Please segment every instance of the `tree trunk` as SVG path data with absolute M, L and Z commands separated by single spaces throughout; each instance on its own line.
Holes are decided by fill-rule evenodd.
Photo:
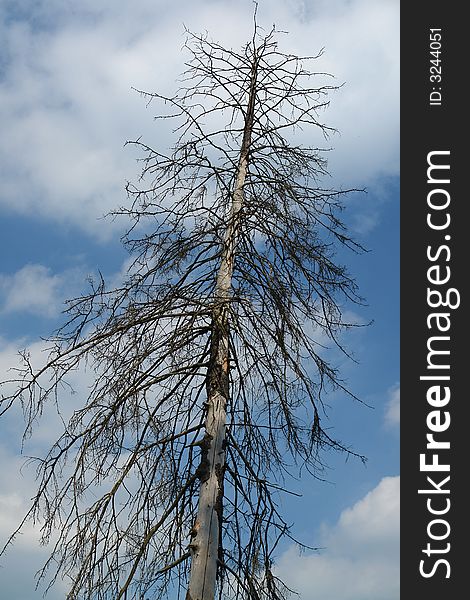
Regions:
M 230 215 L 225 234 L 220 267 L 218 272 L 214 297 L 215 303 L 212 317 L 210 357 L 206 381 L 207 399 L 207 413 L 205 425 L 205 436 L 201 443 L 201 461 L 198 474 L 201 481 L 197 518 L 191 534 L 192 538 L 190 546 L 192 557 L 190 580 L 186 600 L 214 600 L 215 595 L 218 559 L 221 558 L 221 535 L 225 461 L 225 436 L 227 403 L 229 399 L 229 313 L 235 250 L 240 226 L 244 195 L 243 187 L 246 179 L 253 122 L 256 91 L 257 58 L 254 52 L 251 74 L 251 78 L 243 136 L 232 199 Z

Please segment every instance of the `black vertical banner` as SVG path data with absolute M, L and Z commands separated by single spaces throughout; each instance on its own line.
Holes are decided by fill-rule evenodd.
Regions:
M 401 599 L 443 600 L 469 596 L 467 580 L 470 576 L 467 542 L 469 535 L 470 486 L 466 486 L 470 438 L 468 414 L 470 399 L 464 379 L 470 372 L 468 340 L 470 329 L 467 322 L 470 249 L 470 197 L 463 183 L 470 170 L 465 164 L 468 154 L 464 141 L 470 132 L 464 108 L 469 67 L 466 49 L 468 34 L 462 3 L 429 0 L 424 3 L 401 3 L 401 370 Z

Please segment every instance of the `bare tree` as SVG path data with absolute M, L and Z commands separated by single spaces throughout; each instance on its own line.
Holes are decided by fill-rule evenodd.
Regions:
M 134 142 L 143 152 L 143 173 L 138 186 L 128 185 L 129 206 L 115 212 L 132 220 L 124 241 L 134 259 L 121 286 L 108 290 L 103 280 L 92 283 L 90 292 L 68 303 L 66 323 L 52 338 L 48 364 L 36 370 L 25 353 L 14 392 L 1 399 L 6 408 L 19 399 L 23 403 L 28 433 L 48 400 L 59 404 L 71 372 L 86 366 L 94 380 L 87 399 L 64 425 L 63 432 L 46 455 L 37 460 L 38 491 L 18 531 L 28 519 L 41 519 L 43 541 L 52 543 L 52 554 L 40 574 L 53 584 L 59 575 L 71 578 L 69 598 L 110 599 L 179 596 L 185 593 L 187 600 L 211 600 L 218 597 L 278 600 L 288 591 L 272 571 L 278 541 L 292 533 L 277 506 L 294 464 L 319 477 L 322 449 L 347 450 L 323 429 L 323 394 L 329 387 L 347 391 L 335 368 L 326 361 L 322 340 L 329 339 L 342 349 L 338 332 L 353 325 L 343 321 L 342 307 L 345 302 L 359 302 L 354 282 L 332 254 L 338 244 L 359 251 L 338 217 L 343 192 L 320 187 L 319 181 L 328 174 L 323 150 L 295 143 L 300 129 L 307 128 L 324 140 L 331 130 L 320 119 L 334 85 L 313 85 L 317 75 L 305 67 L 314 57 L 299 58 L 279 51 L 274 30 L 262 36 L 256 24 L 253 37 L 240 53 L 225 48 L 205 37 L 187 33 L 190 57 L 180 90 L 172 98 L 141 92 L 149 101 L 162 103 L 161 118 L 175 121 L 176 143 L 167 155 L 139 141 Z

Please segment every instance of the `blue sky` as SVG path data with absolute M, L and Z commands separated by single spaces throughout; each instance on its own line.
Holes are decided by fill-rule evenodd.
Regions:
M 142 135 L 148 142 L 166 144 L 145 103 L 130 87 L 170 92 L 182 67 L 183 24 L 195 32 L 207 30 L 218 41 L 237 48 L 250 37 L 252 3 L 247 0 L 183 0 L 175 4 L 157 0 L 78 0 L 0 0 L 0 126 L 0 367 L 3 380 L 18 348 L 31 347 L 32 355 L 40 355 L 41 340 L 59 324 L 62 301 L 83 291 L 86 277 L 100 270 L 110 280 L 122 271 L 127 256 L 119 243 L 122 224 L 102 219 L 103 214 L 125 202 L 124 184 L 139 173 L 133 152 L 123 144 Z M 331 106 L 324 118 L 341 133 L 332 137 L 329 164 L 333 186 L 367 188 L 367 194 L 351 198 L 344 217 L 358 240 L 371 251 L 365 254 L 343 256 L 369 305 L 355 312 L 363 322 L 374 320 L 373 325 L 353 332 L 344 339 L 358 363 L 344 361 L 342 372 L 353 391 L 373 409 L 336 395 L 328 398 L 330 423 L 334 435 L 368 458 L 367 464 L 335 455 L 323 457 L 332 469 L 324 474 L 328 482 L 299 481 L 303 499 L 286 502 L 285 510 L 311 545 L 326 548 L 319 554 L 297 556 L 296 549 L 285 546 L 279 556 L 279 573 L 308 600 L 398 600 L 399 389 L 399 51 L 399 0 L 260 0 L 259 24 L 288 31 L 282 49 L 307 56 L 326 48 L 316 67 L 334 74 L 337 82 L 346 84 L 331 97 Z M 4 540 L 34 492 L 32 473 L 26 469 L 19 473 L 21 420 L 14 411 L 0 423 L 0 538 Z M 30 526 L 0 561 L 0 588 L 4 597 L 26 600 L 41 597 L 42 591 L 34 592 L 33 575 L 48 552 L 37 545 L 37 532 Z M 47 418 L 25 450 L 45 448 L 55 431 Z M 48 595 L 54 600 L 65 597 L 61 584 Z

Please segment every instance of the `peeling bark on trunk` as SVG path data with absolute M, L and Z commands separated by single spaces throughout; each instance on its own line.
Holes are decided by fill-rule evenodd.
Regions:
M 253 124 L 256 89 L 257 59 L 255 51 L 252 65 L 251 78 L 243 136 L 232 199 L 229 219 L 225 235 L 220 267 L 218 272 L 214 297 L 215 302 L 212 318 L 210 360 L 208 368 L 206 384 L 207 396 L 207 412 L 203 453 L 198 475 L 201 481 L 197 518 L 193 529 L 190 547 L 192 553 L 191 574 L 186 600 L 214 600 L 216 585 L 218 559 L 221 558 L 221 536 L 225 458 L 225 436 L 227 403 L 229 399 L 229 313 L 235 252 L 241 220 L 241 213 L 244 197 L 243 187 L 246 179 Z

